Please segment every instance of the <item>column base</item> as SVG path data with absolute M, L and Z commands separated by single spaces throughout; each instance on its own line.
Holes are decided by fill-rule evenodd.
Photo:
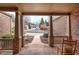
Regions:
M 13 55 L 18 54 L 20 52 L 18 51 L 13 51 Z
M 20 49 L 19 44 L 19 39 L 17 38 L 18 39 L 14 39 L 13 42 L 13 55 L 19 53 L 19 49 L 20 51 L 19 47 Z
M 48 42 L 50 47 L 54 47 L 54 37 L 53 36 L 49 36 Z

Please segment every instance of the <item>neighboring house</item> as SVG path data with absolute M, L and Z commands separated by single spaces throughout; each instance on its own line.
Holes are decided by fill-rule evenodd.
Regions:
M 23 29 L 26 30 L 30 29 L 29 28 L 29 26 L 28 26 L 31 20 L 30 21 L 30 17 L 26 16 L 23 16 L 23 27 L 24 25 Z
M 24 25 L 24 30 L 28 30 L 29 29 L 28 25 Z
M 59 36 L 66 36 L 67 35 L 68 37 L 68 28 L 69 30 L 68 25 L 68 17 L 66 16 L 61 16 L 59 17 L 54 20 L 53 21 L 53 31 L 54 35 Z
M 0 13 L 0 37 L 7 34 L 11 34 L 11 16 L 5 13 L 1 12 Z

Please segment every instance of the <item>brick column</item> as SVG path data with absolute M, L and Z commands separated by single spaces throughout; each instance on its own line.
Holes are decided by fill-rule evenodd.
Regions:
M 19 39 L 19 22 L 17 21 L 19 21 L 18 17 L 19 13 L 18 15 L 18 10 L 17 9 L 16 14 L 15 18 L 16 16 L 15 21 L 15 39 L 13 41 L 13 54 L 15 54 L 19 53 L 19 42 L 20 44 Z
M 52 16 L 50 16 L 50 28 L 49 39 L 49 46 L 53 47 L 54 45 L 54 40 L 53 31 L 53 27 Z

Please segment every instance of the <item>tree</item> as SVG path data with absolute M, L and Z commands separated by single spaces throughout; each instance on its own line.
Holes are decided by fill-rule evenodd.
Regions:
M 46 19 L 45 22 L 46 26 L 49 26 L 49 23 Z
M 28 26 L 30 30 L 31 28 L 31 23 L 28 23 Z
M 42 17 L 39 25 L 39 27 L 44 24 L 44 21 Z
M 42 19 L 41 17 L 40 25 L 43 25 L 44 23 L 43 17 Z

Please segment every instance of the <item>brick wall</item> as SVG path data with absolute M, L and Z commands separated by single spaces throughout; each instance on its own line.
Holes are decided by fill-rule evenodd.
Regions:
M 79 38 L 79 12 L 74 13 L 76 12 L 74 12 L 71 16 L 71 21 L 72 29 L 71 27 L 72 33 L 72 37 L 75 38 Z
M 10 30 L 11 23 L 10 22 L 11 18 L 8 16 L 1 13 L 0 14 L 0 37 L 7 34 L 10 34 L 11 31 Z
M 72 38 L 78 40 L 77 45 L 78 50 L 79 48 L 79 10 L 77 11 L 72 13 L 71 16 L 71 23 L 72 27 L 71 25 L 72 34 Z
M 61 16 L 60 18 L 54 21 L 53 22 L 53 31 L 55 36 L 64 36 L 68 35 L 68 31 L 66 30 L 68 30 L 67 23 L 68 17 L 66 16 Z

